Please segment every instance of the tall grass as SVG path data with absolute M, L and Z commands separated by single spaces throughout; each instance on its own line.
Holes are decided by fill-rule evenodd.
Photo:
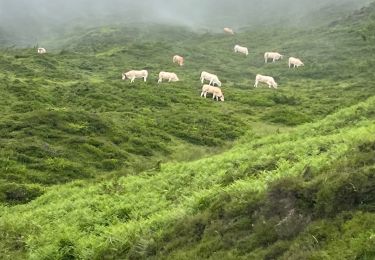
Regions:
M 296 259 L 347 258 L 370 259 L 375 254 L 372 247 L 374 198 L 373 194 L 375 107 L 371 54 L 374 50 L 370 35 L 365 41 L 361 35 L 352 31 L 356 28 L 369 28 L 371 21 L 361 19 L 354 26 L 343 21 L 334 26 L 303 31 L 269 29 L 248 31 L 232 37 L 209 33 L 197 34 L 185 29 L 155 26 L 137 30 L 129 28 L 101 28 L 63 40 L 63 50 L 37 56 L 34 49 L 9 49 L 0 51 L 0 203 L 0 258 L 24 259 L 116 259 L 151 258 L 190 259 L 194 258 L 265 259 Z M 218 74 L 222 80 L 226 103 L 200 98 L 199 73 L 204 70 Z M 277 50 L 287 55 L 301 57 L 307 66 L 297 70 L 289 70 L 285 60 L 274 64 L 263 64 L 263 52 Z M 122 70 L 139 68 L 150 70 L 150 81 L 131 84 L 120 80 Z M 279 90 L 253 89 L 253 79 L 257 73 L 272 75 L 280 84 Z M 156 85 L 156 76 L 160 70 L 175 71 L 183 81 L 176 83 Z M 247 58 L 232 53 L 234 43 L 249 46 L 250 54 Z M 177 53 L 186 57 L 186 66 L 180 68 L 171 64 L 171 57 Z

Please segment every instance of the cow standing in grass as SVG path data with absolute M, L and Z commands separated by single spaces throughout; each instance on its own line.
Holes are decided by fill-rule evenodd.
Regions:
M 131 81 L 131 83 L 133 83 L 135 79 L 142 78 L 143 78 L 144 82 L 146 82 L 148 77 L 148 71 L 146 70 L 138 70 L 140 71 L 134 70 L 130 70 L 132 71 L 124 72 L 122 75 L 122 80 L 130 79 Z
M 275 52 L 266 52 L 264 55 L 265 63 L 268 63 L 268 60 L 271 59 L 272 59 L 273 62 L 277 61 L 283 58 L 284 56 L 279 53 Z
M 293 65 L 293 68 L 297 68 L 301 66 L 304 66 L 304 64 L 300 59 L 292 57 L 290 57 L 289 60 L 288 64 L 290 69 Z
M 219 101 L 219 99 L 224 102 L 224 96 L 220 88 L 214 86 L 208 85 L 203 85 L 201 95 L 201 97 L 205 97 L 206 99 L 207 94 L 213 94 L 213 99 Z
M 243 47 L 239 45 L 235 45 L 234 50 L 235 53 L 241 53 L 246 55 L 247 57 L 249 54 L 249 52 L 247 47 Z
M 173 57 L 173 63 L 177 63 L 179 66 L 183 66 L 184 64 L 184 58 L 182 56 L 176 55 Z
M 209 81 L 209 85 L 216 85 L 220 87 L 221 87 L 222 84 L 221 83 L 219 79 L 218 80 L 218 76 L 204 71 L 201 74 L 201 75 L 200 79 L 202 84 L 203 84 L 205 80 Z
M 45 54 L 47 52 L 45 48 L 38 48 L 37 50 L 38 54 Z
M 227 28 L 224 28 L 224 31 L 226 34 L 233 35 L 235 34 L 233 29 L 229 28 L 225 27 Z
M 168 82 L 175 82 L 179 81 L 179 79 L 177 75 L 175 73 L 167 72 L 162 71 L 162 72 L 159 73 L 159 78 L 158 83 L 162 83 L 163 80 L 168 80 Z
M 273 77 L 268 76 L 264 76 L 259 74 L 257 75 L 256 76 L 254 88 L 255 87 L 257 88 L 259 83 L 266 83 L 270 89 L 272 87 L 276 89 L 278 88 L 278 84 L 276 82 Z

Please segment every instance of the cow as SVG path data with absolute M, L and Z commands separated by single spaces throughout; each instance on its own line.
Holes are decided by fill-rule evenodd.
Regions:
M 297 68 L 301 66 L 304 66 L 304 64 L 300 59 L 292 57 L 290 57 L 289 60 L 288 65 L 289 63 L 289 67 L 290 69 L 293 65 L 293 68 Z
M 159 73 L 159 78 L 158 83 L 162 83 L 163 80 L 168 80 L 168 82 L 175 82 L 179 81 L 179 79 L 175 73 L 167 72 L 166 72 L 163 71 Z
M 202 88 L 201 97 L 203 97 L 203 95 L 206 99 L 207 93 L 212 94 L 213 94 L 213 99 L 219 101 L 219 99 L 224 102 L 224 96 L 220 88 L 213 86 L 204 84 Z
M 38 54 L 45 54 L 47 52 L 45 48 L 38 48 L 37 50 Z
M 227 34 L 234 35 L 235 34 L 233 29 L 229 28 L 225 27 L 227 28 L 224 28 L 224 32 Z
M 268 84 L 269 89 L 270 88 L 272 87 L 276 89 L 277 89 L 278 85 L 275 81 L 273 77 L 260 75 L 261 74 L 257 74 L 256 76 L 255 83 L 254 87 L 258 87 L 259 82 Z
M 179 66 L 183 66 L 184 64 L 184 58 L 178 55 L 175 55 L 173 58 L 173 63 L 177 63 Z
M 272 59 L 273 61 L 274 62 L 283 58 L 284 56 L 279 53 L 275 52 L 266 52 L 264 55 L 265 63 L 267 63 L 269 59 Z
M 134 70 L 130 70 L 132 71 L 124 72 L 122 75 L 122 80 L 130 79 L 131 81 L 131 83 L 133 83 L 135 79 L 142 78 L 144 79 L 144 82 L 146 82 L 148 77 L 148 71 L 146 70 L 138 70 L 140 71 Z
M 246 55 L 247 57 L 249 54 L 248 48 L 237 45 L 235 45 L 234 50 L 235 53 L 242 53 Z
M 200 79 L 202 84 L 203 84 L 205 80 L 209 81 L 209 85 L 215 85 L 215 84 L 219 87 L 221 87 L 222 84 L 216 75 L 203 71 L 201 74 L 201 75 Z

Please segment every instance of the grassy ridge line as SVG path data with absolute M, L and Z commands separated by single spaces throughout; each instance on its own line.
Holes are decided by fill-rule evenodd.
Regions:
M 129 242 L 128 237 L 141 233 L 141 230 L 153 230 L 157 233 L 171 219 L 167 216 L 177 207 L 177 213 L 171 213 L 178 216 L 183 212 L 190 214 L 202 209 L 208 199 L 233 181 L 226 180 L 226 171 L 236 169 L 233 163 L 240 165 L 239 173 L 246 167 L 268 163 L 267 158 L 278 157 L 273 169 L 265 170 L 261 173 L 254 171 L 237 177 L 239 181 L 229 186 L 228 190 L 257 189 L 261 192 L 266 188 L 268 183 L 288 174 L 300 174 L 307 163 L 317 170 L 329 165 L 349 150 L 352 144 L 371 139 L 375 131 L 373 122 L 366 120 L 365 117 L 370 115 L 374 105 L 375 98 L 371 98 L 365 103 L 345 110 L 324 120 L 322 125 L 318 123 L 302 127 L 301 130 L 289 135 L 264 138 L 265 142 L 259 141 L 257 145 L 264 144 L 259 148 L 244 152 L 247 145 L 221 155 L 191 163 L 163 166 L 162 171 L 124 178 L 119 181 L 96 185 L 84 188 L 82 183 L 59 187 L 28 205 L 2 209 L 3 230 L 17 225 L 17 230 L 29 230 L 28 243 L 37 258 L 58 252 L 58 242 L 67 237 L 76 244 L 78 252 L 83 253 L 95 244 L 108 243 L 105 248 L 110 248 L 113 241 L 122 241 L 118 246 L 127 247 Z M 319 127 L 318 131 L 324 136 L 299 134 L 314 128 Z M 110 242 L 101 237 L 103 233 L 114 234 Z M 128 222 L 124 224 L 119 218 L 119 211 Z M 358 116 L 362 116 L 362 120 L 352 124 L 347 124 L 356 120 Z M 325 147 L 326 151 L 319 155 L 319 147 Z M 163 220 L 163 216 L 169 220 L 159 224 L 158 219 Z M 89 234 L 82 230 L 85 226 L 90 229 Z M 90 252 L 99 253 L 97 248 Z M 304 154 L 311 149 L 312 154 Z M 292 155 L 293 159 L 284 158 Z M 248 150 L 253 146 L 249 143 Z M 87 254 L 85 258 L 91 258 Z

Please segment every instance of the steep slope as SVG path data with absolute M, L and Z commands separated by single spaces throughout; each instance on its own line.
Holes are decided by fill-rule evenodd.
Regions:
M 372 6 L 361 11 L 369 14 L 356 19 L 359 23 L 351 24 L 348 19 L 330 27 L 304 31 L 269 29 L 245 32 L 233 37 L 207 33 L 197 34 L 181 28 L 154 26 L 139 28 L 102 28 L 89 31 L 83 35 L 73 34 L 63 42 L 64 50 L 36 56 L 34 49 L 9 49 L 1 51 L 0 64 L 0 133 L 0 193 L 0 258 L 21 259 L 88 259 L 159 258 L 182 259 L 202 258 L 257 259 L 296 259 L 347 258 L 370 259 L 374 256 L 374 178 L 375 89 L 373 85 L 374 43 L 358 34 L 358 29 L 366 30 L 373 23 Z M 217 73 L 223 81 L 226 102 L 218 103 L 200 98 L 199 74 L 202 69 Z M 262 53 L 276 49 L 288 55 L 302 57 L 307 67 L 289 71 L 285 61 L 274 64 L 263 64 Z M 120 80 L 122 70 L 132 68 L 145 68 L 151 72 L 151 81 L 132 84 Z M 280 84 L 278 91 L 252 88 L 256 73 L 273 75 Z M 177 83 L 156 85 L 156 75 L 161 70 L 175 70 L 183 80 Z M 251 53 L 247 59 L 233 53 L 232 48 L 238 43 L 251 47 Z M 186 57 L 186 67 L 178 68 L 171 64 L 170 57 L 178 52 Z
M 226 145 L 253 128 L 255 133 L 260 135 L 319 119 L 343 107 L 352 105 L 374 93 L 374 88 L 365 83 L 373 78 L 372 67 L 373 61 L 367 58 L 374 48 L 356 34 L 332 28 L 330 33 L 319 29 L 311 32 L 277 31 L 251 31 L 232 38 L 214 34 L 196 34 L 185 29 L 159 26 L 153 26 L 146 28 L 105 28 L 93 30 L 70 38 L 63 51 L 40 56 L 33 50 L 4 49 L 0 60 L 1 76 L 1 128 L 2 168 L 1 185 L 2 201 L 9 203 L 22 203 L 27 202 L 42 194 L 47 186 L 77 179 L 116 174 L 131 174 L 155 167 L 158 161 L 196 159 L 210 151 L 219 151 Z M 218 104 L 199 98 L 200 91 L 199 74 L 204 69 L 218 74 L 223 82 L 227 102 Z M 263 52 L 275 49 L 281 50 L 287 54 L 303 57 L 307 68 L 299 70 L 288 70 L 285 62 L 263 65 Z M 130 84 L 120 80 L 121 71 L 135 68 L 149 69 L 151 76 L 149 83 Z M 280 84 L 280 90 L 256 89 L 252 87 L 256 72 L 273 75 Z M 157 86 L 156 77 L 160 70 L 176 71 L 182 82 Z M 253 46 L 248 59 L 232 53 L 234 43 Z M 187 59 L 185 68 L 177 68 L 170 62 L 174 53 L 182 53 Z
M 172 259 L 239 257 L 259 259 L 268 255 L 280 256 L 284 253 L 286 259 L 299 259 L 303 256 L 334 255 L 338 247 L 346 245 L 333 239 L 340 234 L 351 244 L 354 238 L 363 241 L 371 239 L 375 227 L 373 209 L 375 201 L 373 189 L 374 185 L 375 99 L 371 98 L 365 102 L 337 113 L 320 122 L 301 127 L 289 134 L 281 134 L 255 140 L 250 137 L 242 139 L 240 144 L 224 154 L 189 163 L 163 165 L 160 170 L 146 172 L 140 175 L 96 184 L 78 182 L 65 186 L 57 187 L 28 205 L 9 208 L 3 207 L 0 224 L 3 256 L 28 253 L 31 258 L 38 259 L 44 258 L 61 259 L 68 257 L 90 259 L 146 258 L 167 255 Z M 358 242 L 355 248 L 341 252 L 344 259 L 364 255 L 369 256 L 374 255 L 373 247 Z M 344 233 L 339 231 L 343 226 L 354 225 L 355 233 Z M 338 226 L 338 230 L 327 233 L 324 225 Z M 309 247 L 309 251 L 300 252 L 301 247 Z M 314 236 L 319 246 L 315 247 Z

